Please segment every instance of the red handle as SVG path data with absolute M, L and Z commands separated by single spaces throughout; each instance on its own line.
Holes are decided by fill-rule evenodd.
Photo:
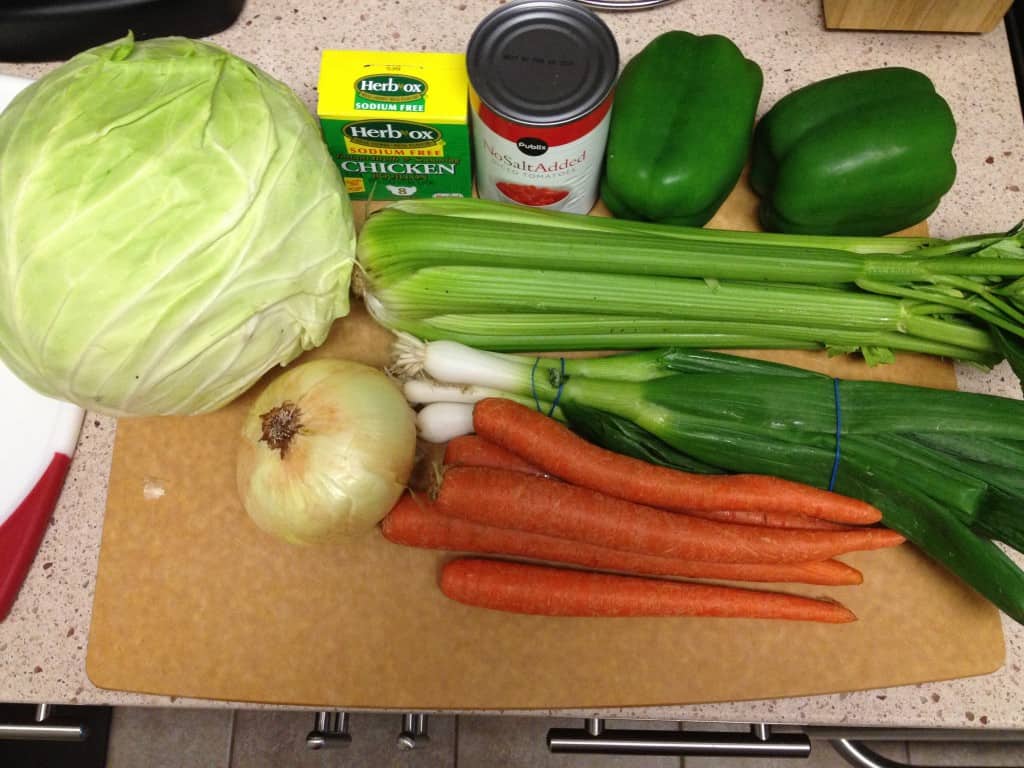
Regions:
M 0 622 L 5 619 L 11 608 L 35 556 L 60 493 L 70 462 L 70 457 L 61 453 L 55 453 L 49 465 L 34 487 L 12 514 L 0 527 Z

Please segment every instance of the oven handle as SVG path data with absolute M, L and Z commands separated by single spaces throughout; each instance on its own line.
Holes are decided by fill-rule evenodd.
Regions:
M 762 723 L 753 724 L 748 732 L 655 731 L 624 729 L 605 729 L 603 718 L 587 718 L 583 729 L 558 728 L 549 730 L 546 741 L 551 753 L 596 754 L 643 756 L 703 756 L 805 758 L 809 756 L 811 748 L 810 738 L 804 733 L 772 733 L 770 725 Z
M 85 741 L 89 736 L 88 728 L 84 725 L 63 725 L 46 723 L 51 713 L 51 704 L 39 704 L 36 709 L 35 718 L 36 723 L 26 724 L 6 724 L 0 723 L 0 740 L 79 742 Z

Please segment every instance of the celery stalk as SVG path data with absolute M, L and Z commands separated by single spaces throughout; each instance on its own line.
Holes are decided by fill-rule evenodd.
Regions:
M 680 240 L 729 244 L 797 245 L 804 248 L 823 248 L 848 251 L 852 253 L 882 253 L 899 254 L 944 243 L 938 239 L 911 236 L 882 238 L 851 236 L 844 237 L 766 233 L 735 230 L 719 230 L 631 221 L 605 217 L 582 217 L 578 215 L 533 209 L 482 200 L 467 201 L 450 199 L 439 200 L 406 200 L 393 203 L 386 210 L 417 215 L 446 216 L 456 218 L 508 223 L 519 226 L 532 225 L 611 233 L 630 232 Z M 973 243 L 961 245 L 960 250 L 978 246 Z M 994 240 L 1004 236 L 998 235 L 989 237 Z
M 787 338 L 786 328 L 804 329 L 802 342 L 841 347 L 850 338 L 862 342 L 876 334 L 889 334 L 885 340 L 895 343 L 905 336 L 912 337 L 910 349 L 918 350 L 921 342 L 961 348 L 991 356 L 995 349 L 989 333 L 973 327 L 913 313 L 916 304 L 882 296 L 829 290 L 825 292 L 803 285 L 736 283 L 714 283 L 693 279 L 456 265 L 447 267 L 426 267 L 397 283 L 377 290 L 366 306 L 383 325 L 415 333 L 415 324 L 437 316 L 504 314 L 506 328 L 524 313 L 534 322 L 548 312 L 556 316 L 549 329 L 555 333 L 563 327 L 556 320 L 570 314 L 585 320 L 614 314 L 650 319 L 701 321 L 715 324 L 704 329 L 708 335 L 736 323 L 745 324 L 743 339 L 756 347 L 756 337 Z M 501 344 L 502 348 L 531 349 L 532 338 L 546 334 L 515 332 L 512 343 Z M 628 332 L 619 334 L 622 347 L 650 346 L 649 341 L 639 346 Z M 601 336 L 602 343 L 616 331 L 614 325 Z M 579 348 L 599 348 L 581 341 Z M 437 339 L 441 334 L 423 334 Z

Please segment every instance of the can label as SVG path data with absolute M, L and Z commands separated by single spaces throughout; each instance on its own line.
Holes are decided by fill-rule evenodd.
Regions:
M 594 110 L 572 122 L 552 127 L 533 126 L 510 121 L 495 113 L 470 89 L 474 138 L 474 159 L 478 197 L 486 199 L 576 213 L 588 213 L 597 202 L 601 168 L 606 144 L 612 100 L 611 94 Z

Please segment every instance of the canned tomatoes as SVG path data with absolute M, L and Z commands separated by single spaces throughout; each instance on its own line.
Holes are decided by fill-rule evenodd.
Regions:
M 481 198 L 586 214 L 596 203 L 612 101 L 612 90 L 619 69 L 618 49 L 611 31 L 594 13 L 569 0 L 514 0 L 486 16 L 470 38 L 467 54 L 477 192 Z

